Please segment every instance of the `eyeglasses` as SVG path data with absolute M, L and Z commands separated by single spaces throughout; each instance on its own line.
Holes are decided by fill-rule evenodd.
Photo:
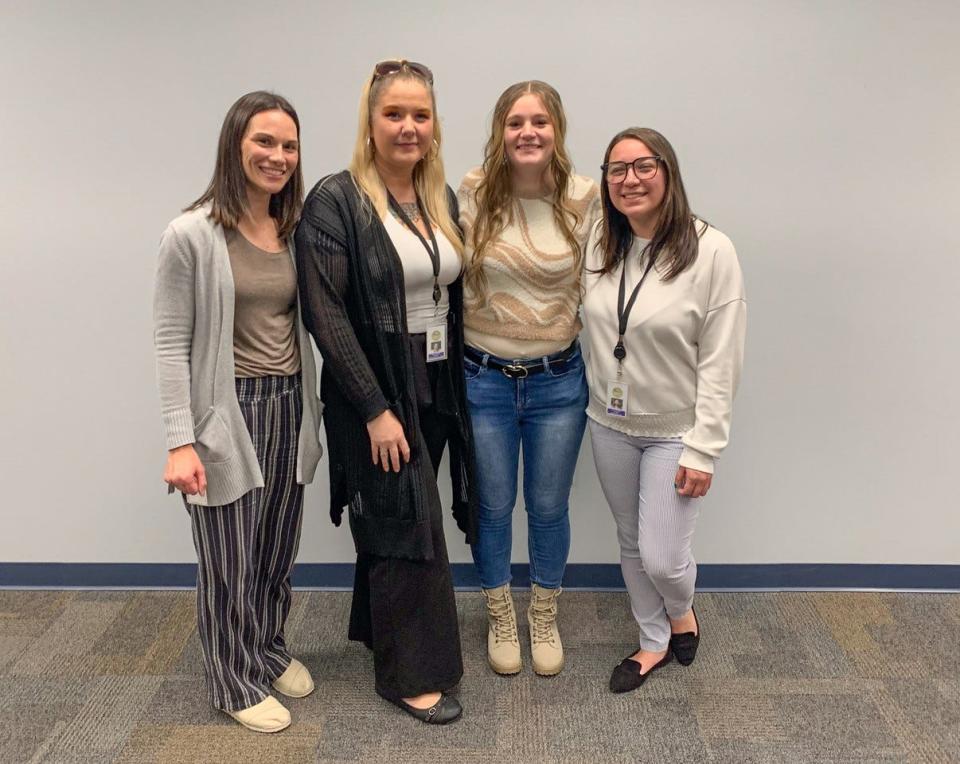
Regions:
M 433 75 L 430 69 L 426 66 L 420 63 L 402 59 L 400 60 L 389 60 L 380 62 L 375 65 L 374 72 L 371 82 L 383 77 L 394 75 L 400 72 L 405 68 L 427 81 L 432 87 L 433 83 Z
M 601 165 L 601 169 L 605 174 L 607 182 L 611 184 L 621 184 L 627 179 L 628 168 L 632 166 L 635 176 L 640 180 L 649 180 L 656 177 L 660 163 L 664 160 L 659 156 L 652 156 L 648 157 L 640 157 L 630 162 L 611 162 Z

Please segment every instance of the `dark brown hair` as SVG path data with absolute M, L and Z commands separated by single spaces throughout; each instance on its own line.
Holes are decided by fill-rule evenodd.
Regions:
M 553 217 L 558 228 L 574 254 L 574 272 L 578 272 L 582 255 L 580 246 L 574 234 L 574 228 L 583 221 L 569 202 L 569 189 L 573 172 L 573 166 L 565 147 L 566 119 L 561 99 L 557 91 L 545 82 L 534 80 L 517 83 L 507 88 L 497 100 L 492 118 L 491 133 L 485 148 L 481 180 L 475 190 L 477 214 L 472 233 L 473 253 L 466 267 L 466 280 L 481 294 L 485 288 L 482 265 L 487 246 L 512 221 L 515 198 L 504 139 L 507 118 L 514 104 L 524 95 L 531 94 L 539 98 L 547 112 L 554 130 L 554 150 L 547 172 L 553 185 L 552 194 Z
M 695 217 L 691 211 L 680 173 L 678 160 L 672 146 L 662 134 L 650 128 L 632 127 L 619 132 L 610 142 L 605 152 L 603 164 L 607 164 L 613 148 L 621 141 L 631 139 L 642 141 L 654 155 L 660 157 L 660 171 L 665 174 L 665 194 L 660 206 L 656 230 L 646 249 L 647 255 L 652 259 L 663 279 L 669 281 L 687 269 L 697 258 L 699 236 L 708 228 L 705 222 L 701 231 L 696 230 Z M 633 243 L 634 235 L 628 220 L 612 203 L 607 182 L 604 174 L 601 190 L 603 209 L 602 233 L 599 244 L 604 256 L 602 266 L 597 272 L 602 274 L 609 273 L 623 260 Z M 656 262 L 662 255 L 663 263 Z
M 209 217 L 226 228 L 236 228 L 247 210 L 247 180 L 241 161 L 241 145 L 251 119 L 262 111 L 281 110 L 293 120 L 299 140 L 300 128 L 299 118 L 293 106 L 282 96 L 265 91 L 255 91 L 240 97 L 230 108 L 223 122 L 219 138 L 216 162 L 213 176 L 207 188 L 199 198 L 188 206 L 185 211 L 195 210 L 209 203 L 211 208 Z M 269 213 L 276 221 L 279 237 L 286 238 L 293 233 L 303 204 L 303 179 L 300 160 L 290 178 L 279 193 L 270 196 Z

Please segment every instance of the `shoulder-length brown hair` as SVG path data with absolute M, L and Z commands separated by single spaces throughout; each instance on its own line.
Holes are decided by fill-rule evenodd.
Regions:
M 706 230 L 706 223 L 698 233 L 683 184 L 676 155 L 671 145 L 663 135 L 650 128 L 632 127 L 619 132 L 610 142 L 604 155 L 603 166 L 607 165 L 612 150 L 621 140 L 630 139 L 642 141 L 654 155 L 660 157 L 660 172 L 665 173 L 665 194 L 661 204 L 655 233 L 646 248 L 647 255 L 652 258 L 664 281 L 670 281 L 689 267 L 697 257 L 699 236 Z M 610 199 L 609 187 L 604 174 L 601 190 L 603 212 L 602 233 L 599 244 L 604 256 L 601 268 L 597 272 L 603 274 L 610 272 L 623 260 L 633 243 L 634 235 L 627 218 L 615 208 Z
M 240 97 L 230 108 L 222 124 L 213 176 L 207 188 L 199 198 L 183 210 L 191 211 L 210 203 L 210 218 L 226 228 L 236 228 L 247 210 L 247 180 L 241 161 L 241 146 L 251 118 L 262 111 L 279 110 L 287 114 L 294 122 L 299 140 L 300 126 L 298 115 L 292 105 L 280 95 L 264 91 L 254 91 Z M 276 220 L 279 237 L 286 238 L 292 234 L 300 215 L 303 201 L 303 179 L 300 160 L 290 178 L 279 193 L 271 195 L 269 206 L 270 215 Z
M 574 271 L 579 272 L 582 252 L 573 230 L 583 221 L 570 202 L 570 185 L 572 181 L 573 166 L 565 147 L 566 119 L 561 99 L 557 91 L 545 82 L 534 80 L 513 84 L 499 96 L 494 109 L 490 136 L 485 147 L 481 179 L 474 191 L 477 209 L 477 213 L 472 232 L 473 252 L 466 269 L 466 280 L 479 294 L 485 290 L 483 262 L 488 245 L 509 224 L 513 222 L 515 194 L 504 139 L 507 118 L 512 107 L 519 98 L 528 94 L 536 95 L 544 105 L 554 130 L 554 148 L 548 171 L 552 185 L 552 203 L 554 220 L 574 255 Z

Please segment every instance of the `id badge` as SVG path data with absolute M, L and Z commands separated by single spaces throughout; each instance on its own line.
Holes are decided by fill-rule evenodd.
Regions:
M 607 386 L 606 401 L 606 413 L 614 416 L 623 417 L 627 416 L 629 385 L 618 380 L 613 380 L 608 382 Z
M 447 327 L 446 323 L 433 325 L 428 327 L 426 333 L 426 359 L 427 363 L 446 360 L 448 356 L 447 349 Z

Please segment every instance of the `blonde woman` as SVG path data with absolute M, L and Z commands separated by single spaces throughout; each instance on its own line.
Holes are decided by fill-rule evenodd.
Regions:
M 558 92 L 545 82 L 531 81 L 511 85 L 497 100 L 482 165 L 465 176 L 458 193 L 468 261 L 464 292 L 465 374 L 477 455 L 478 535 L 472 549 L 488 611 L 488 661 L 496 673 L 511 674 L 521 671 L 521 655 L 511 591 L 512 514 L 517 494 L 519 455 L 523 450 L 524 500 L 528 522 L 528 546 L 532 595 L 528 615 L 534 671 L 544 676 L 559 673 L 565 661 L 557 623 L 557 601 L 570 545 L 569 492 L 585 425 L 587 389 L 578 341 L 581 261 L 589 228 L 599 215 L 599 189 L 591 179 L 575 175 L 564 145 L 566 119 Z
M 348 170 L 324 179 L 309 193 L 296 235 L 304 319 L 324 358 L 320 395 L 326 405 L 325 425 L 330 459 L 331 515 L 337 525 L 345 507 L 358 553 L 349 636 L 373 649 L 376 692 L 423 722 L 444 724 L 460 717 L 460 703 L 446 692 L 459 682 L 462 670 L 458 623 L 436 479 L 443 448 L 449 445 L 454 494 L 454 515 L 470 541 L 475 518 L 471 506 L 471 444 L 462 377 L 462 329 L 460 320 L 462 245 L 456 222 L 456 198 L 446 185 L 440 153 L 441 137 L 430 69 L 413 61 L 395 60 L 378 62 L 362 91 L 356 148 Z

